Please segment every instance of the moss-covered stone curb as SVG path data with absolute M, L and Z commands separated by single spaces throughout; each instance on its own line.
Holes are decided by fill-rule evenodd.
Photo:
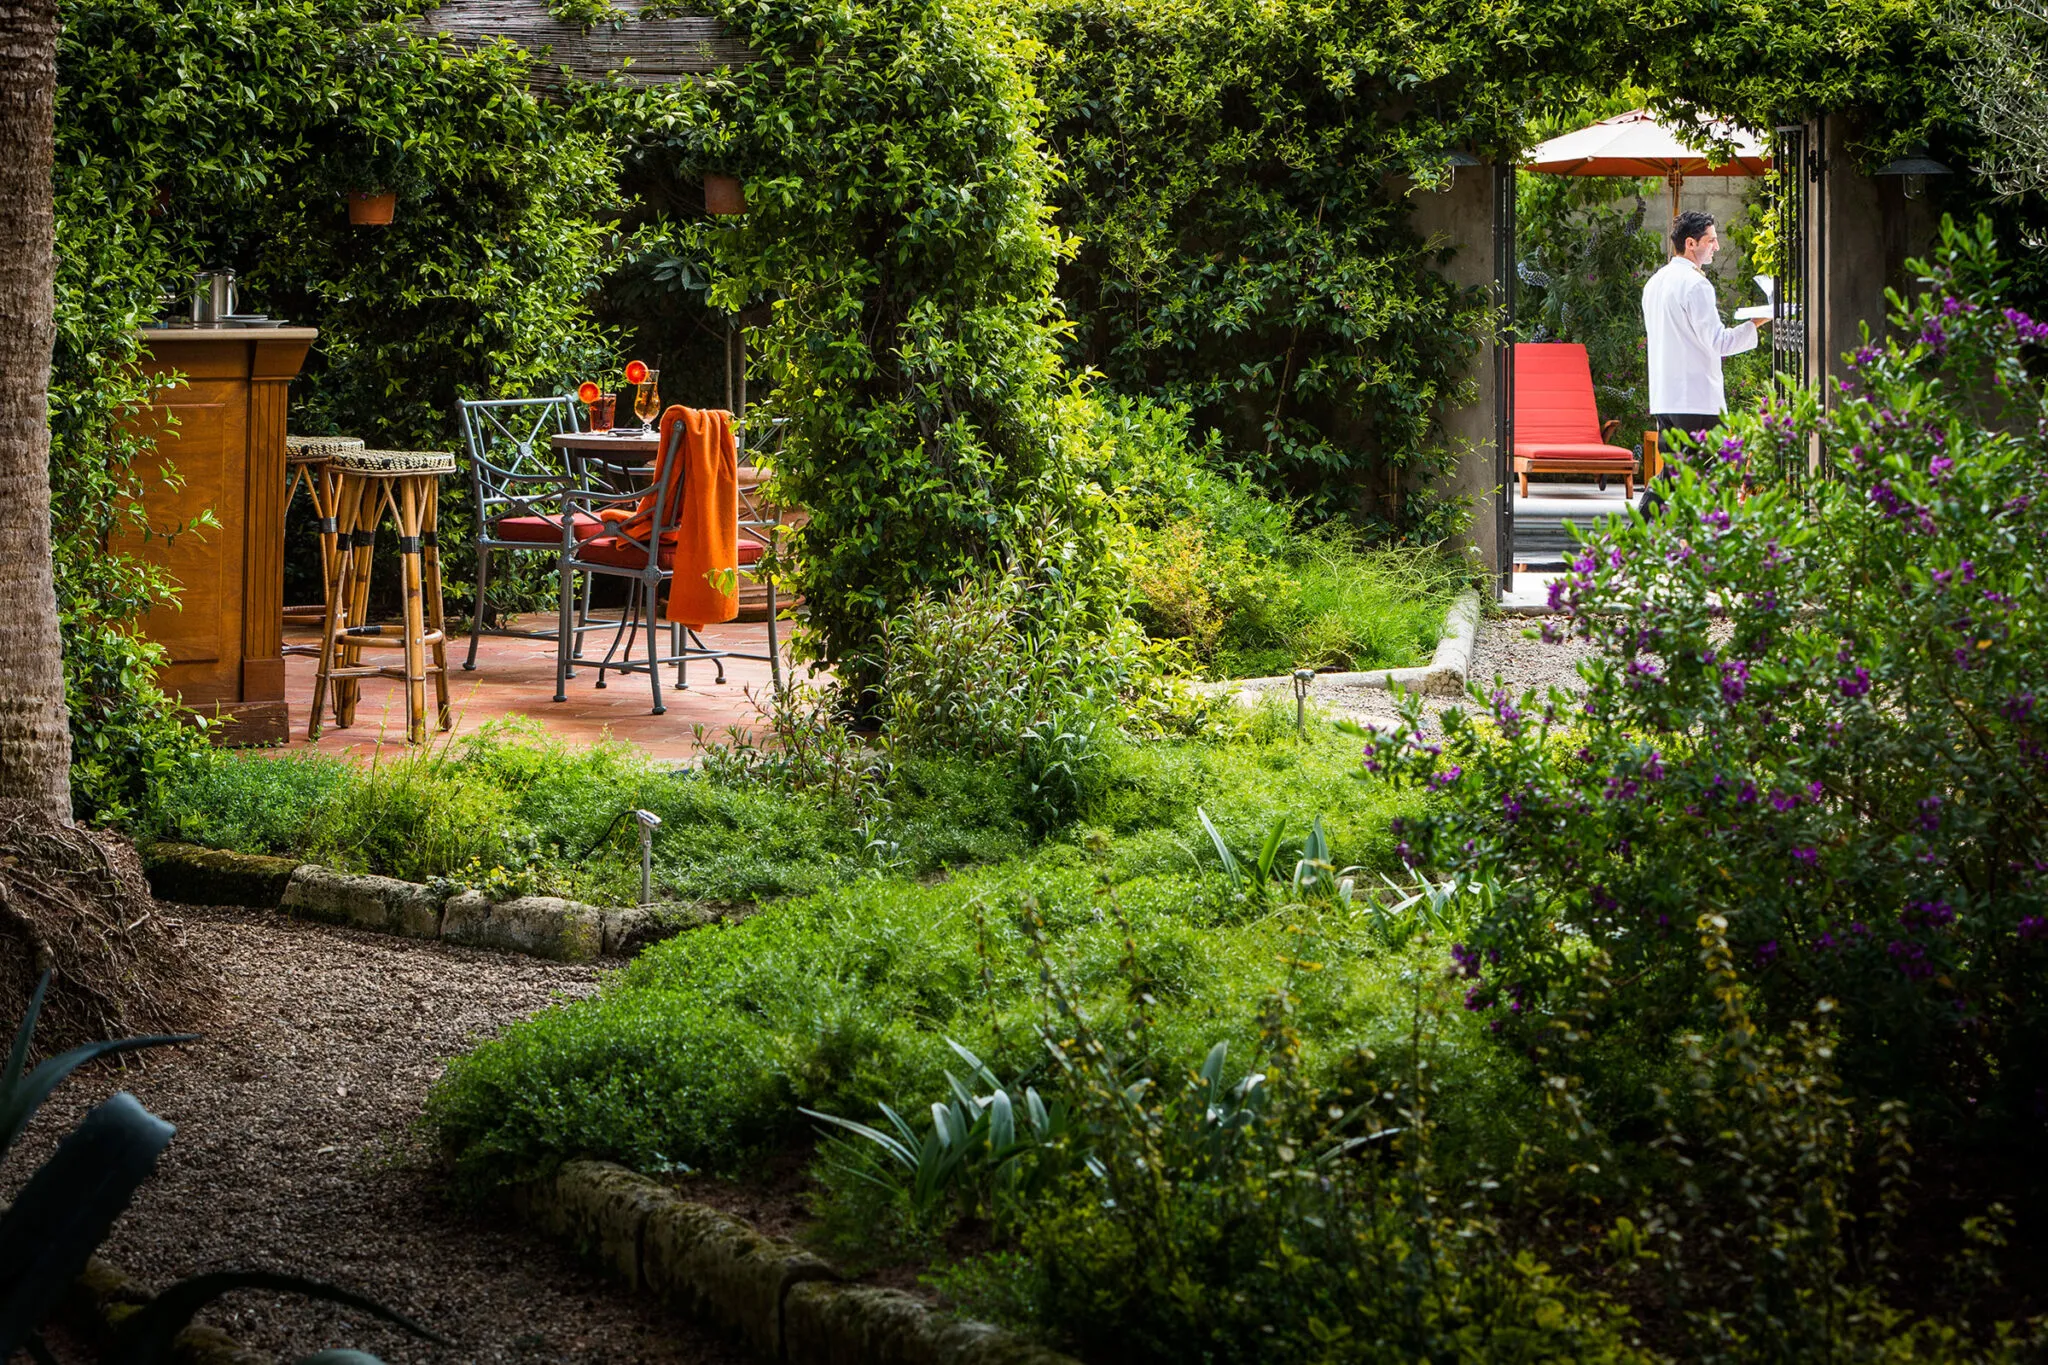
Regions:
M 176 842 L 162 842 L 144 847 L 140 852 L 153 895 L 160 899 L 188 904 L 252 906 L 272 909 L 279 905 L 299 861 L 294 859 L 241 853 Z
M 567 1162 L 553 1178 L 520 1187 L 516 1202 L 532 1223 L 605 1267 L 619 1281 L 746 1344 L 759 1358 L 783 1365 L 1077 1365 L 1069 1358 L 1021 1340 L 997 1328 L 943 1314 L 905 1293 L 844 1283 L 828 1263 L 792 1243 L 767 1237 L 741 1219 L 684 1199 L 658 1183 L 609 1162 Z
M 62 1312 L 72 1326 L 96 1343 L 107 1340 L 125 1319 L 152 1301 L 153 1296 L 119 1268 L 95 1257 L 72 1285 Z M 273 1365 L 273 1356 L 242 1348 L 221 1330 L 200 1323 L 187 1326 L 173 1341 L 171 1359 L 175 1365 Z
M 233 905 L 275 909 L 293 917 L 374 932 L 518 953 L 559 961 L 590 961 L 602 955 L 623 955 L 709 920 L 709 916 L 679 909 L 605 909 L 562 898 L 533 896 L 495 902 L 475 891 L 455 893 L 389 877 L 339 872 L 314 864 L 164 841 L 147 847 L 142 856 L 153 894 L 160 899 L 190 904 Z

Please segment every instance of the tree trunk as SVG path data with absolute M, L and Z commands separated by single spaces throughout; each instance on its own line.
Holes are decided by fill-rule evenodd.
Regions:
M 70 754 L 52 554 L 47 394 L 53 345 L 53 128 L 58 22 L 56 0 L 0 0 L 0 798 L 24 801 L 68 823 Z

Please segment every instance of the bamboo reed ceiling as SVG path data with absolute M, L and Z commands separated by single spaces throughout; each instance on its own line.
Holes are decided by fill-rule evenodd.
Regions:
M 719 20 L 706 16 L 686 16 L 585 26 L 552 18 L 545 0 L 453 0 L 422 17 L 424 25 L 468 48 L 505 38 L 535 54 L 534 83 L 559 87 L 565 77 L 599 82 L 615 76 L 632 83 L 652 85 L 702 77 L 725 68 L 743 66 L 755 61 L 755 54 Z

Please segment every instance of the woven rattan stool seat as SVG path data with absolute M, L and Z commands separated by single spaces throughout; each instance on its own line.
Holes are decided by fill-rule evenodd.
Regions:
M 358 449 L 328 456 L 330 466 L 346 473 L 362 475 L 450 474 L 456 471 L 455 455 L 447 451 L 410 451 Z
M 363 439 L 346 436 L 313 436 L 287 435 L 286 440 L 286 458 L 288 464 L 312 463 L 326 460 L 338 454 L 364 449 Z

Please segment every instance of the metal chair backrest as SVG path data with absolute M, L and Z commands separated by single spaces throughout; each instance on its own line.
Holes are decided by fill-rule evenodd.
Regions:
M 625 518 L 611 521 L 605 531 L 623 545 L 636 546 L 653 560 L 664 537 L 677 530 L 681 519 L 683 463 L 679 449 L 688 431 L 685 422 L 672 423 L 667 438 L 658 451 L 652 481 L 637 487 L 632 485 L 645 468 L 636 455 L 612 456 L 601 451 L 589 453 L 582 461 L 586 485 L 608 484 L 623 490 L 609 505 L 617 507 L 627 495 L 637 495 L 638 500 Z M 594 515 L 598 507 L 576 508 Z
M 550 444 L 551 436 L 579 431 L 576 400 L 571 395 L 549 397 L 460 401 L 461 420 L 479 529 L 493 524 L 502 517 L 560 513 L 554 499 L 539 493 L 543 507 L 535 508 L 536 485 L 553 482 L 558 488 L 569 463 Z

